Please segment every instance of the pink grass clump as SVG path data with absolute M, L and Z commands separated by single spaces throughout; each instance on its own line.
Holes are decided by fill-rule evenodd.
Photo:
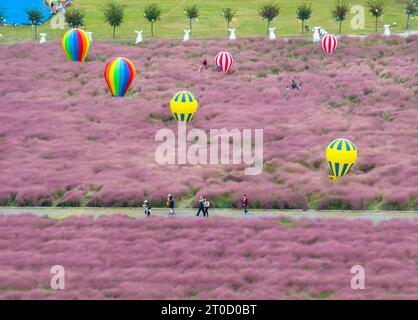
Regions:
M 391 209 L 417 209 L 418 142 L 417 79 L 416 57 L 418 36 L 406 39 L 373 37 L 363 40 L 342 37 L 334 56 L 325 55 L 320 47 L 301 39 L 272 42 L 261 39 L 242 39 L 232 43 L 225 40 L 194 40 L 186 44 L 173 40 L 154 40 L 137 47 L 95 41 L 85 64 L 69 63 L 58 42 L 49 42 L 45 47 L 30 43 L 0 46 L 2 61 L 0 68 L 0 203 L 18 205 L 52 205 L 137 206 L 145 198 L 161 205 L 168 192 L 187 199 L 196 191 L 211 196 L 213 205 L 222 205 L 218 198 L 228 194 L 228 205 L 237 205 L 242 192 L 249 194 L 251 205 L 284 208 L 366 208 L 370 206 Z M 212 128 L 264 128 L 264 153 L 265 171 L 259 176 L 243 175 L 243 166 L 201 166 L 185 165 L 159 166 L 154 158 L 156 130 L 163 128 L 177 129 L 168 106 L 173 93 L 183 89 L 190 90 L 199 100 L 200 107 L 191 126 L 208 130 Z M 328 181 L 325 149 L 329 142 L 338 137 L 350 138 L 359 148 L 358 161 L 350 174 L 339 182 Z M 115 56 L 124 56 L 133 60 L 139 75 L 125 99 L 112 99 L 102 75 L 105 63 Z M 213 67 L 198 73 L 198 66 L 205 56 L 210 63 L 221 48 L 234 54 L 235 62 L 231 74 L 218 74 Z M 292 79 L 303 82 L 302 90 L 295 92 L 286 90 Z
M 238 219 L 220 218 L 211 220 L 154 218 L 148 219 L 132 219 L 121 216 L 103 216 L 98 219 L 87 217 L 78 218 L 74 217 L 61 221 L 27 215 L 13 216 L 0 216 L 0 299 L 286 299 L 399 299 L 418 299 L 418 281 L 416 276 L 418 259 L 418 220 L 390 220 L 376 225 L 369 221 L 328 219 L 322 220 L 275 218 Z M 50 270 L 53 265 L 62 265 L 65 270 L 65 290 L 50 290 L 51 277 Z M 365 290 L 353 290 L 350 285 L 353 275 L 349 272 L 354 264 L 365 267 Z

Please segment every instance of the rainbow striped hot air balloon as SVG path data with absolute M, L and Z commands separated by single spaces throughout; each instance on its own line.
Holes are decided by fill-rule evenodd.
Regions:
M 136 74 L 135 66 L 128 58 L 118 57 L 108 63 L 105 69 L 104 74 L 107 83 L 112 96 L 117 97 L 121 97 L 125 96 L 129 88 L 133 82 L 135 78 Z
M 170 108 L 173 114 L 177 121 L 184 122 L 189 122 L 193 119 L 194 115 L 198 108 L 198 103 L 194 96 L 190 92 L 186 91 L 181 91 L 176 93 L 170 102 Z
M 70 61 L 76 61 L 83 62 L 85 59 L 90 48 L 91 43 L 88 37 L 84 31 L 79 29 L 71 29 L 65 33 L 62 40 L 62 44 L 63 48 L 67 55 Z
M 340 138 L 332 141 L 328 146 L 326 150 L 326 156 L 331 172 L 330 179 L 336 179 L 346 175 L 349 172 L 356 160 L 358 151 L 355 145 L 350 141 L 346 139 Z

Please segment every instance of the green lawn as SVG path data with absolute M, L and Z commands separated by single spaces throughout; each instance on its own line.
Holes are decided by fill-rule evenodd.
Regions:
M 170 0 L 158 1 L 153 2 L 159 3 L 163 11 L 162 20 L 155 25 L 155 36 L 167 38 L 182 38 L 184 29 L 189 27 L 184 14 L 184 6 L 191 4 L 198 4 L 201 16 L 193 25 L 193 37 L 227 37 L 226 24 L 220 13 L 222 7 L 231 7 L 239 13 L 231 27 L 237 28 L 237 37 L 250 36 L 258 36 L 266 34 L 266 22 L 259 17 L 257 10 L 262 3 L 270 2 L 267 0 Z M 135 38 L 134 30 L 144 30 L 144 38 L 150 37 L 150 26 L 143 16 L 144 6 L 154 0 L 118 0 L 117 2 L 125 5 L 126 16 L 123 25 L 117 30 L 117 38 L 126 40 Z M 112 29 L 103 22 L 101 9 L 105 1 L 101 0 L 74 0 L 73 5 L 83 9 L 86 15 L 85 20 L 85 29 L 93 32 L 93 38 L 97 40 L 110 39 Z M 281 10 L 280 17 L 271 24 L 276 27 L 276 32 L 278 36 L 300 35 L 301 30 L 300 21 L 296 19 L 295 11 L 298 3 L 303 1 L 291 0 L 275 1 L 280 4 Z M 331 33 L 338 33 L 338 25 L 330 16 L 330 12 L 334 4 L 334 0 L 313 0 L 305 2 L 313 4 L 313 15 L 309 26 L 321 26 Z M 385 14 L 383 19 L 379 19 L 379 32 L 383 32 L 383 24 L 396 22 L 398 26 L 392 29 L 393 33 L 404 31 L 406 20 L 404 9 L 405 0 L 385 0 Z M 16 41 L 33 39 L 33 28 L 29 26 L 13 27 L 8 26 L 0 28 L 0 32 L 4 37 L 3 41 Z M 366 10 L 366 16 L 365 30 L 355 30 L 350 28 L 351 13 L 343 26 L 343 33 L 356 34 L 366 34 L 374 31 L 374 19 Z M 63 31 L 52 30 L 48 22 L 39 28 L 41 32 L 46 32 L 49 39 L 62 36 Z M 348 0 L 351 6 L 357 4 L 364 5 L 367 0 Z M 312 36 L 309 32 L 306 36 Z

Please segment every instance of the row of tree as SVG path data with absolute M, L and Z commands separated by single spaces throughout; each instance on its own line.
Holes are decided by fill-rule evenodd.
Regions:
M 103 8 L 103 20 L 113 28 L 113 37 L 116 37 L 116 28 L 121 26 L 125 17 L 124 6 L 115 2 L 109 2 Z M 344 0 L 335 0 L 335 5 L 330 13 L 333 20 L 339 23 L 339 34 L 342 30 L 342 23 L 347 19 L 349 11 L 349 4 Z M 261 5 L 257 13 L 267 22 L 267 32 L 273 20 L 279 16 L 280 12 L 280 6 L 273 3 Z M 158 4 L 153 3 L 148 5 L 144 8 L 144 18 L 150 23 L 151 33 L 152 37 L 154 34 L 154 23 L 161 20 L 162 16 L 162 11 Z M 310 29 L 306 27 L 306 22 L 311 19 L 313 10 L 311 4 L 302 3 L 297 6 L 296 12 L 296 16 L 301 22 L 302 33 Z M 65 19 L 70 27 L 79 27 L 84 25 L 84 13 L 76 8 L 69 8 L 65 13 Z M 378 18 L 382 17 L 385 9 L 384 0 L 369 0 L 366 5 L 370 13 L 375 19 L 375 30 L 377 33 Z M 189 24 L 190 31 L 192 29 L 192 25 L 200 15 L 198 5 L 191 5 L 184 8 L 184 12 Z M 407 16 L 407 24 L 406 28 L 410 28 L 411 24 L 411 20 L 417 13 L 417 0 L 408 0 L 404 11 Z M 26 12 L 28 19 L 35 27 L 35 39 L 37 34 L 36 28 L 42 19 L 42 13 L 36 9 L 31 9 Z M 221 9 L 221 13 L 227 24 L 229 30 L 230 24 L 238 13 L 229 7 Z M 0 24 L 4 19 L 4 13 L 0 10 Z

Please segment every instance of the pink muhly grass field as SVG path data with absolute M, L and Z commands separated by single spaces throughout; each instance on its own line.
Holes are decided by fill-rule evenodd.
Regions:
M 168 192 L 183 200 L 194 196 L 196 192 L 212 197 L 212 205 L 237 205 L 241 193 L 248 193 L 252 207 L 281 208 L 355 209 L 373 207 L 388 209 L 417 209 L 418 144 L 417 69 L 418 36 L 407 39 L 372 37 L 364 41 L 342 37 L 335 55 L 328 56 L 307 40 L 296 40 L 269 42 L 264 39 L 242 39 L 233 43 L 225 40 L 198 40 L 185 43 L 175 40 L 154 40 L 137 47 L 125 44 L 94 42 L 86 62 L 82 64 L 68 62 L 59 42 L 50 42 L 43 46 L 31 43 L 0 46 L 0 171 L 0 205 L 133 206 L 147 198 L 160 205 Z M 184 165 L 159 166 L 154 158 L 156 130 L 163 128 L 177 129 L 168 106 L 173 93 L 183 89 L 190 90 L 199 100 L 200 106 L 191 126 L 198 128 L 232 128 L 264 129 L 264 172 L 257 176 L 244 176 L 243 166 L 223 165 L 201 166 Z M 349 138 L 359 147 L 359 158 L 351 174 L 338 182 L 329 181 L 324 151 L 329 142 L 338 137 Z M 111 99 L 103 75 L 105 64 L 115 56 L 124 56 L 134 61 L 139 76 L 125 99 Z M 215 72 L 213 58 L 219 50 L 229 50 L 234 56 L 233 72 L 227 75 Z M 303 82 L 302 91 L 295 92 L 286 90 L 292 79 Z M 211 68 L 200 73 L 196 70 L 205 56 Z
M 235 219 L 221 218 L 208 220 L 177 218 L 169 219 L 165 218 L 133 219 L 117 215 L 98 219 L 73 217 L 61 221 L 27 215 L 14 216 L 0 216 L 0 299 L 302 299 L 418 299 L 418 221 L 392 220 L 376 224 L 369 221 L 328 219 L 322 220 L 275 218 Z M 50 286 L 50 270 L 53 265 L 62 265 L 65 269 L 65 290 L 52 290 Z M 355 264 L 365 267 L 365 290 L 353 290 L 350 285 L 352 276 L 350 270 Z

